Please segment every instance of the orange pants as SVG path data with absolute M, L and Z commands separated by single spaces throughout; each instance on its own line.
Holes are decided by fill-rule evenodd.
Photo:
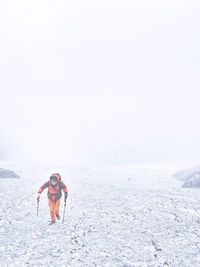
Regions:
M 58 215 L 59 215 L 60 200 L 57 200 L 56 203 L 54 201 L 50 200 L 49 199 L 49 204 L 50 214 L 52 221 L 55 221 L 55 216 Z

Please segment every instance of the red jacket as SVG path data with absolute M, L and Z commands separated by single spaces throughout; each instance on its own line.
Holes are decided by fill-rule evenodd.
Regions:
M 47 188 L 48 188 L 48 194 L 47 192 L 48 198 L 48 199 L 53 200 L 58 200 L 62 197 L 62 193 L 61 190 L 65 191 L 63 192 L 68 192 L 67 186 L 60 180 L 59 179 L 57 183 L 55 183 L 57 184 L 53 186 L 51 182 L 51 180 L 50 180 L 46 182 L 45 182 L 40 188 L 38 192 L 38 193 L 42 193 L 43 190 Z

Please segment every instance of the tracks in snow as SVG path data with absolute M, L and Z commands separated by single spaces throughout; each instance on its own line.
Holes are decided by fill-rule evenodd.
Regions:
M 35 183 L 25 180 L 23 188 L 16 193 L 16 201 L 12 200 L 17 185 L 1 185 L 0 197 L 2 198 L 0 228 L 0 254 L 2 261 L 11 267 L 14 261 L 15 266 L 22 266 L 26 264 L 30 266 L 60 266 L 64 265 L 68 266 L 154 266 L 198 266 L 200 262 L 199 256 L 200 248 L 199 243 L 200 233 L 199 229 L 200 215 L 198 208 L 198 191 L 179 188 L 175 185 L 168 188 L 168 181 L 162 182 L 162 186 L 156 186 L 154 179 L 143 187 L 142 182 L 138 182 L 132 178 L 120 184 L 111 182 L 98 183 L 98 179 L 91 179 L 96 174 L 89 175 L 86 171 L 79 180 L 75 174 L 69 185 L 70 191 L 66 212 L 66 216 L 64 226 L 59 222 L 52 226 L 48 226 L 49 213 L 45 194 L 44 192 L 40 204 L 39 218 L 36 218 L 36 192 Z M 5 192 L 9 193 L 4 197 Z

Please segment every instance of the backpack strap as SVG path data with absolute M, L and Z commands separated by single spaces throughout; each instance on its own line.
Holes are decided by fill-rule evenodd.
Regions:
M 47 194 L 48 196 L 52 201 L 52 197 L 53 195 L 56 196 L 55 199 L 55 201 L 61 198 L 62 194 L 62 190 L 61 192 L 62 188 L 61 185 L 60 180 L 58 180 L 58 184 L 59 190 L 57 194 L 55 194 L 49 193 L 49 189 L 48 192 Z M 48 187 L 49 188 L 50 184 L 50 182 L 49 180 Z

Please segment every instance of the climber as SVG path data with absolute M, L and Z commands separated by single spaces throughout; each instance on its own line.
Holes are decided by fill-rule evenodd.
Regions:
M 60 220 L 59 210 L 60 204 L 60 200 L 62 196 L 62 190 L 63 190 L 65 194 L 65 198 L 64 200 L 66 205 L 66 200 L 68 196 L 68 190 L 66 185 L 61 181 L 61 176 L 57 173 L 55 173 L 51 175 L 50 180 L 44 183 L 40 188 L 38 192 L 37 198 L 38 202 L 40 198 L 40 195 L 44 189 L 48 188 L 48 192 L 47 194 L 49 201 L 49 205 L 51 220 L 50 225 L 55 223 L 57 217 L 57 220 Z

